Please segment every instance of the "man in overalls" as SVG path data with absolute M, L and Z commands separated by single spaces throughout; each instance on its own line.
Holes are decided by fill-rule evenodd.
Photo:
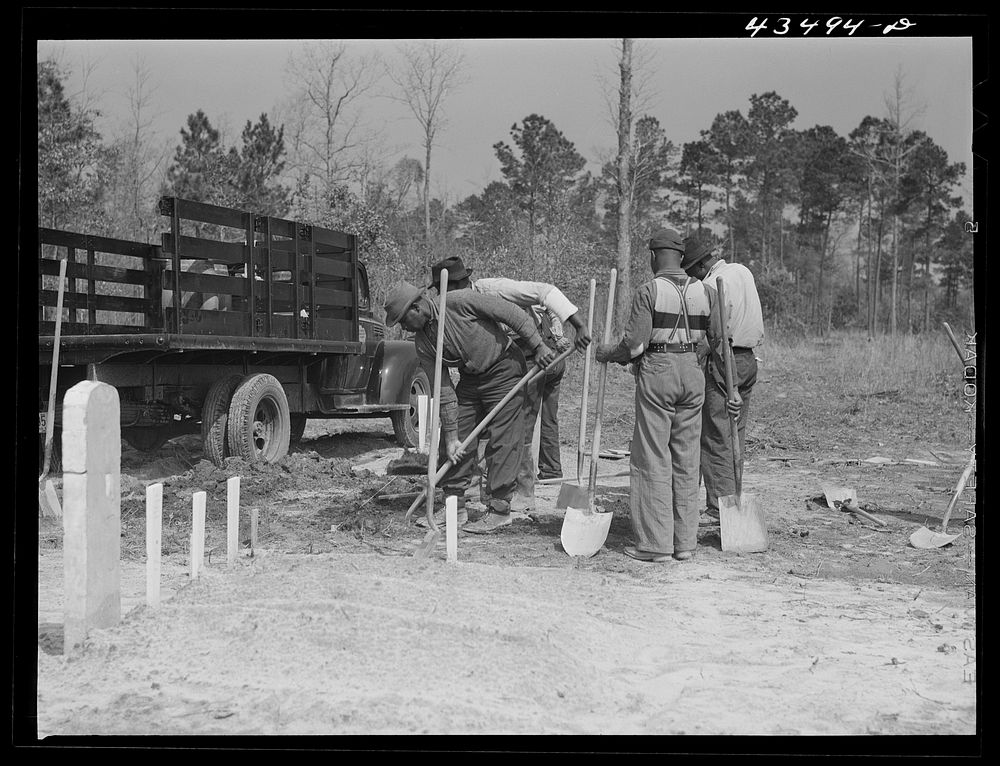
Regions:
M 675 230 L 661 229 L 649 240 L 653 277 L 635 290 L 629 320 L 623 337 L 617 344 L 599 344 L 595 357 L 598 362 L 634 363 L 636 380 L 634 433 L 631 445 L 630 517 L 636 544 L 625 548 L 625 554 L 642 561 L 660 562 L 690 559 L 696 547 L 699 517 L 697 499 L 701 428 L 701 411 L 705 394 L 705 378 L 696 353 L 697 345 L 706 340 L 715 346 L 720 334 L 712 310 L 716 297 L 715 291 L 685 274 L 680 265 L 685 243 Z

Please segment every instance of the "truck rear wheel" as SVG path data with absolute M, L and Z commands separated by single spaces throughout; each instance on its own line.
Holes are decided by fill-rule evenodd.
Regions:
M 221 467 L 225 458 L 229 456 L 227 429 L 229 409 L 233 394 L 242 380 L 241 375 L 232 375 L 218 380 L 210 386 L 202 406 L 201 418 L 201 431 L 204 456 L 214 464 Z
M 413 448 L 419 445 L 418 397 L 422 395 L 429 396 L 430 386 L 427 374 L 421 367 L 417 367 L 416 371 L 411 379 L 408 409 L 393 411 L 390 415 L 396 441 L 400 446 Z
M 291 420 L 287 398 L 279 381 L 273 375 L 261 373 L 248 376 L 242 381 L 233 394 L 228 414 L 227 434 L 230 453 L 249 462 L 276 463 L 286 456 L 289 446 Z

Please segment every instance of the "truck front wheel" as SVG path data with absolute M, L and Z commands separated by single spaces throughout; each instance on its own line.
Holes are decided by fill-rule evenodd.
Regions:
M 248 376 L 242 381 L 233 394 L 228 414 L 227 433 L 230 453 L 249 462 L 276 463 L 286 456 L 289 447 L 291 419 L 286 395 L 279 381 L 271 375 L 262 373 Z
M 419 446 L 419 440 L 418 397 L 422 395 L 429 396 L 430 386 L 427 374 L 421 367 L 417 367 L 416 371 L 411 379 L 408 407 L 404 410 L 393 411 L 390 415 L 396 441 L 400 446 L 412 448 Z

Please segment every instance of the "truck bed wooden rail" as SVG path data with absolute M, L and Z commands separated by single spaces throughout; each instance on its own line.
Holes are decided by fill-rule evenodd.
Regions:
M 283 219 L 165 196 L 159 202 L 160 213 L 169 218 L 169 228 L 158 245 L 39 228 L 39 336 L 53 335 L 59 257 L 62 252 L 68 259 L 62 335 L 90 335 L 164 334 L 240 338 L 279 338 L 310 341 L 356 342 L 359 336 L 358 295 L 358 257 L 355 236 Z

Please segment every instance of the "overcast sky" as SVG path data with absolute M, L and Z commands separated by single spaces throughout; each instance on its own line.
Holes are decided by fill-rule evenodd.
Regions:
M 739 110 L 746 116 L 750 95 L 775 91 L 799 111 L 794 129 L 828 124 L 844 137 L 867 115 L 886 116 L 885 101 L 901 71 L 912 128 L 926 131 L 947 153 L 952 162 L 965 162 L 969 171 L 961 192 L 971 201 L 972 137 L 972 38 L 887 37 L 794 39 L 758 37 L 753 39 L 639 39 L 635 45 L 650 75 L 648 112 L 657 118 L 677 147 L 695 139 L 722 111 Z M 535 112 L 552 121 L 597 170 L 599 160 L 612 154 L 616 144 L 602 82 L 616 85 L 618 39 L 454 40 L 464 53 L 466 84 L 448 96 L 445 108 L 448 121 L 432 157 L 432 180 L 436 192 L 454 202 L 482 190 L 487 182 L 501 178 L 492 145 L 501 140 L 511 144 L 510 127 Z M 38 42 L 38 58 L 56 55 L 75 72 L 69 83 L 71 91 L 84 87 L 80 74 L 90 66 L 86 87 L 104 112 L 102 127 L 109 131 L 127 109 L 125 94 L 134 81 L 134 62 L 141 59 L 149 71 L 159 136 L 177 143 L 187 116 L 201 108 L 234 144 L 243 125 L 274 109 L 293 87 L 286 75 L 286 61 L 307 41 L 283 40 L 61 40 Z M 398 157 L 405 154 L 423 160 L 420 129 L 402 106 L 385 99 L 371 99 L 364 115 Z M 399 40 L 347 40 L 349 50 L 359 55 L 376 51 L 390 58 Z

